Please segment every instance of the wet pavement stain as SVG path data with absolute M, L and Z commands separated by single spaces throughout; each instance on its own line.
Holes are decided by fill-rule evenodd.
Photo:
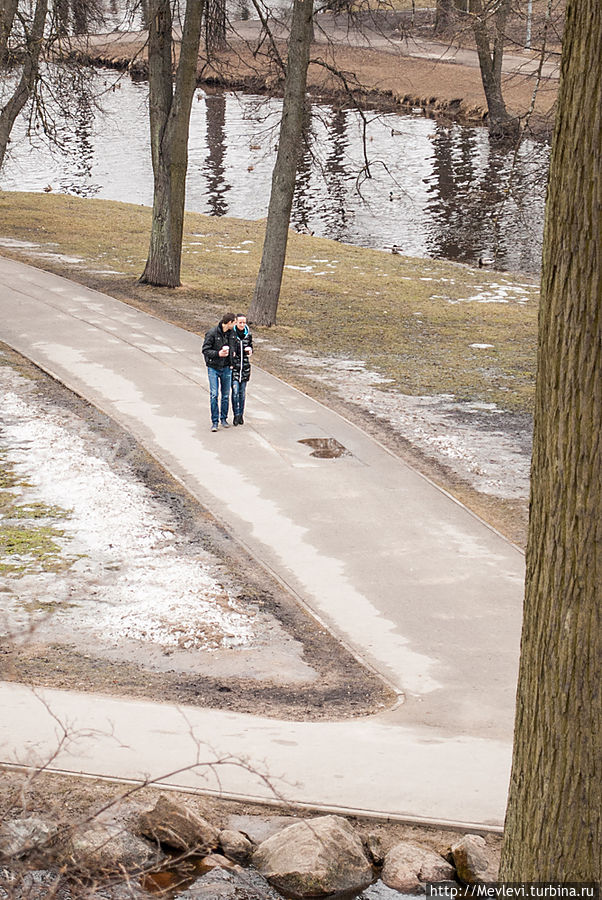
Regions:
M 324 458 L 338 458 L 353 455 L 339 442 L 333 438 L 312 438 L 308 439 L 302 439 L 297 442 L 307 445 L 314 448 L 311 457 Z

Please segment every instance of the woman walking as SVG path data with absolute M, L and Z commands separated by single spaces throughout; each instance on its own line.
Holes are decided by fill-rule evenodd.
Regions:
M 246 315 L 237 313 L 231 335 L 232 392 L 233 423 L 235 426 L 244 424 L 243 416 L 245 404 L 247 383 L 251 373 L 251 365 L 250 360 L 253 350 L 253 339 L 247 325 Z

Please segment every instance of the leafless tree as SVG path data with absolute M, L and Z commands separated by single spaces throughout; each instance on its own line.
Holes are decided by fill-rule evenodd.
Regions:
M 191 106 L 195 88 L 203 14 L 203 0 L 187 0 L 178 57 L 174 80 L 172 54 L 174 49 L 173 20 L 170 0 L 152 0 L 149 4 L 149 95 L 152 161 L 154 178 L 154 199 L 149 254 L 140 282 L 159 286 L 176 287 L 180 284 L 181 255 L 188 155 L 188 142 Z

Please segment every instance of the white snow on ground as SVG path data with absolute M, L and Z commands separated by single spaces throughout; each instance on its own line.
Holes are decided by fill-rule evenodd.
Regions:
M 500 283 L 492 282 L 478 287 L 478 292 L 469 297 L 456 299 L 447 298 L 447 302 L 454 304 L 459 303 L 508 303 L 512 302 L 520 304 L 524 304 L 533 298 L 535 287 L 532 285 L 521 285 L 511 282 L 504 282 Z
M 300 351 L 294 354 L 287 354 L 287 361 L 300 367 L 317 379 L 336 389 L 340 396 L 387 422 L 395 432 L 431 457 L 445 464 L 479 491 L 499 497 L 516 499 L 528 497 L 530 464 L 529 434 L 519 443 L 507 430 L 490 425 L 501 413 L 494 404 L 460 403 L 450 395 L 428 396 L 410 396 L 396 390 L 382 389 L 390 380 L 367 368 L 362 361 L 337 357 L 316 358 Z
M 82 425 L 78 422 L 79 433 L 67 419 L 74 418 L 67 410 L 37 401 L 23 378 L 5 366 L 0 371 L 0 393 L 4 394 L 0 414 L 0 443 L 19 477 L 30 485 L 22 488 L 22 503 L 41 502 L 71 510 L 69 517 L 56 524 L 65 531 L 64 554 L 73 561 L 68 580 L 51 573 L 40 573 L 13 580 L 13 594 L 36 598 L 39 605 L 54 605 L 53 622 L 94 633 L 100 642 L 116 643 L 124 639 L 151 643 L 160 647 L 218 649 L 251 644 L 254 613 L 243 609 L 219 579 L 219 565 L 203 564 L 200 552 L 188 558 L 179 543 L 175 525 L 144 485 L 120 473 L 114 462 L 94 454 L 82 435 Z

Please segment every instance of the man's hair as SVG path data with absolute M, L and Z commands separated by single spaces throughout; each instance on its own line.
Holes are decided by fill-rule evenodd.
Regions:
M 237 313 L 235 317 L 237 319 L 241 318 L 242 317 L 246 318 L 246 314 L 244 313 Z
M 236 316 L 231 312 L 227 312 L 229 313 L 224 314 L 221 319 L 220 321 L 220 325 L 224 325 L 235 320 Z

